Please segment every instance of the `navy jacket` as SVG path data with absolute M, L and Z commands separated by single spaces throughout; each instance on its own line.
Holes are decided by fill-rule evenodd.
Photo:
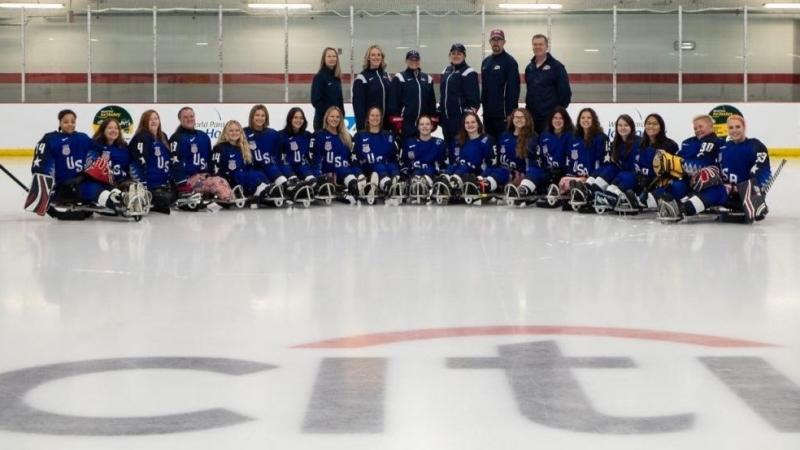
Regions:
M 547 120 L 557 106 L 568 107 L 571 100 L 571 91 L 567 73 L 565 67 L 548 53 L 545 62 L 538 69 L 533 58 L 524 71 L 527 86 L 526 107 L 531 113 L 536 121 Z
M 506 118 L 518 105 L 520 90 L 520 81 L 518 63 L 511 55 L 504 51 L 497 55 L 492 54 L 486 57 L 482 63 L 481 82 L 481 101 L 483 108 L 483 117 Z
M 368 109 L 375 106 L 379 107 L 385 116 L 391 99 L 391 81 L 388 74 L 384 71 L 379 69 L 378 70 L 366 69 L 357 75 L 353 83 L 353 107 L 356 120 L 356 127 L 358 130 L 365 128 Z
M 464 112 L 469 109 L 478 110 L 480 106 L 480 90 L 478 80 L 478 73 L 464 62 L 458 65 L 449 64 L 442 73 L 440 84 L 440 101 L 439 112 L 446 119 L 454 119 L 458 120 L 462 117 Z
M 314 122 L 314 128 L 317 129 L 321 128 L 324 115 L 328 108 L 332 106 L 338 106 L 344 114 L 344 106 L 341 79 L 336 77 L 333 70 L 323 67 L 313 78 L 311 90 L 311 103 L 315 109 Z
M 410 136 L 415 132 L 417 121 L 420 115 L 425 114 L 431 115 L 436 113 L 436 102 L 432 77 L 420 70 L 413 71 L 407 68 L 405 71 L 397 73 L 392 81 L 392 99 L 389 110 L 391 114 L 403 116 L 403 135 Z

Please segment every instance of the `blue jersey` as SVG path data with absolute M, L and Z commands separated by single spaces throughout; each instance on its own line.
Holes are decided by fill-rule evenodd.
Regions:
M 223 177 L 229 181 L 231 186 L 240 185 L 244 186 L 246 184 L 245 179 L 245 173 L 249 170 L 254 170 L 253 164 L 247 164 L 244 159 L 241 149 L 239 147 L 228 142 L 221 142 L 213 147 L 212 155 L 211 170 L 214 175 Z
M 112 144 L 102 144 L 99 142 L 94 142 L 92 149 L 87 153 L 86 162 L 87 168 L 96 160 L 107 155 L 109 162 L 109 170 L 113 179 L 113 184 L 117 184 L 130 178 L 132 169 L 135 172 L 137 166 L 131 164 L 131 157 L 130 152 L 127 146 L 122 147 Z
M 244 131 L 246 140 L 253 155 L 253 165 L 259 169 L 263 169 L 267 166 L 273 164 L 282 164 L 280 148 L 280 136 L 276 130 L 269 128 L 259 131 L 253 129 L 245 126 Z
M 177 153 L 172 153 L 170 148 L 166 142 L 166 136 L 163 136 L 163 140 L 157 138 L 148 132 L 141 132 L 134 135 L 129 145 L 133 164 L 138 164 L 137 170 L 131 173 L 135 180 L 143 184 L 149 189 L 166 186 L 171 182 L 178 184 L 186 181 Z
M 311 149 L 313 135 L 308 131 L 298 134 L 291 134 L 284 130 L 279 132 L 280 151 L 282 160 L 286 163 L 294 167 L 303 164 L 310 165 L 312 160 Z
M 748 138 L 739 143 L 728 141 L 723 144 L 719 151 L 718 162 L 723 179 L 726 183 L 737 184 L 752 178 L 756 185 L 763 187 L 771 177 L 771 168 L 767 149 L 763 143 L 757 139 Z
M 367 168 L 372 165 L 380 163 L 397 163 L 397 145 L 392 134 L 386 131 L 381 131 L 377 133 L 373 133 L 366 131 L 360 131 L 353 137 L 354 146 L 353 150 L 359 162 L 363 167 Z
M 602 164 L 612 164 L 622 171 L 635 171 L 635 162 L 637 150 L 641 144 L 641 137 L 634 135 L 632 141 L 629 151 L 624 142 L 618 142 L 615 149 L 613 141 L 607 148 L 609 148 L 604 156 Z M 616 150 L 617 156 L 615 157 L 613 151 Z
M 462 145 L 454 141 L 452 145 L 450 160 L 452 165 L 466 166 L 472 172 L 478 174 L 484 167 L 492 165 L 492 158 L 495 152 L 493 139 L 487 135 L 482 135 L 473 139 L 469 139 Z
M 338 135 L 330 133 L 328 130 L 323 129 L 316 132 L 314 136 L 314 144 L 313 151 L 315 155 L 321 162 L 321 172 L 326 173 L 337 172 L 337 169 L 351 167 L 352 154 L 351 149 L 342 142 Z
M 660 149 L 672 154 L 676 154 L 678 150 L 677 144 L 672 140 L 667 137 L 666 141 L 657 147 L 652 144 L 649 140 L 640 142 L 640 146 L 635 149 L 634 164 L 635 169 L 638 174 L 648 178 L 656 176 L 653 170 L 653 162 L 656 152 Z
M 682 166 L 686 175 L 692 175 L 704 167 L 715 164 L 718 156 L 720 147 L 724 144 L 724 141 L 718 138 L 714 132 L 700 138 L 694 137 L 689 138 L 683 141 L 677 155 L 684 159 Z
M 206 173 L 210 171 L 211 143 L 210 139 L 206 133 L 198 130 L 191 130 L 183 128 L 179 128 L 170 138 L 170 143 L 172 147 L 172 151 L 177 154 L 186 176 L 190 176 L 200 173 Z
M 567 169 L 569 174 L 581 177 L 594 176 L 599 168 L 601 162 L 608 150 L 609 142 L 608 138 L 604 133 L 600 133 L 587 143 L 581 136 L 574 136 L 567 162 L 568 166 Z
M 523 159 L 516 154 L 517 136 L 510 132 L 504 132 L 499 138 L 497 146 L 497 152 L 495 160 L 495 165 L 507 168 L 511 170 L 526 171 L 528 161 L 536 155 L 538 148 L 538 136 L 534 133 L 526 145 L 526 155 Z
M 412 172 L 418 175 L 423 174 L 434 174 L 444 167 L 444 162 L 447 156 L 446 145 L 443 139 L 432 137 L 426 141 L 424 141 L 417 137 L 412 138 L 408 138 L 403 146 L 402 159 L 404 170 L 408 172 Z
M 54 178 L 54 187 L 58 186 L 81 173 L 86 166 L 85 161 L 86 156 L 93 144 L 88 135 L 80 132 L 74 132 L 69 134 L 58 131 L 46 133 L 37 144 L 32 163 L 31 172 L 48 175 Z
M 539 139 L 539 147 L 541 154 L 541 158 L 540 167 L 553 170 L 566 170 L 568 159 L 572 145 L 572 133 L 562 133 L 558 135 L 550 131 L 543 131 Z

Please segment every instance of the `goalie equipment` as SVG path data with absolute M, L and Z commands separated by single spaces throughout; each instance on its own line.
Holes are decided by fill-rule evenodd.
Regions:
M 48 209 L 52 190 L 54 184 L 54 180 L 51 176 L 37 173 L 33 175 L 32 182 L 23 208 L 27 211 L 33 212 L 40 216 L 44 216 Z
M 99 182 L 110 185 L 113 185 L 113 175 L 109 166 L 109 158 L 107 154 L 103 154 L 100 158 L 95 159 L 90 166 L 85 169 L 84 173 L 89 177 Z
M 681 178 L 683 175 L 683 159 L 677 155 L 673 155 L 663 150 L 658 150 L 655 155 L 653 161 L 653 169 L 657 176 L 664 176 L 668 175 L 675 178 Z
M 714 166 L 709 166 L 701 169 L 691 177 L 691 187 L 695 193 L 703 190 L 723 183 L 720 172 L 718 167 Z
M 752 179 L 737 184 L 737 188 L 741 201 L 742 208 L 744 213 L 745 223 L 751 223 L 755 220 L 758 221 L 763 220 L 768 213 L 768 209 L 760 188 L 753 183 Z

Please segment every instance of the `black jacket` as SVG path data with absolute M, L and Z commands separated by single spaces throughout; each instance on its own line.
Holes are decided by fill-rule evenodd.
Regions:
M 518 106 L 520 90 L 520 80 L 518 64 L 511 55 L 504 51 L 497 55 L 490 55 L 485 58 L 482 64 L 481 79 L 481 99 L 484 117 L 505 118 Z
M 526 107 L 531 113 L 536 121 L 547 120 L 557 106 L 568 107 L 571 100 L 571 91 L 567 73 L 565 67 L 548 53 L 546 59 L 541 67 L 537 68 L 533 58 L 527 66 L 525 72 L 525 78 L 527 86 Z
M 322 122 L 325 113 L 329 107 L 336 106 L 344 112 L 344 106 L 341 82 L 340 78 L 335 77 L 334 71 L 326 67 L 321 69 L 313 78 L 311 90 L 311 103 L 315 109 L 314 120 L 314 128 L 318 129 L 322 127 Z

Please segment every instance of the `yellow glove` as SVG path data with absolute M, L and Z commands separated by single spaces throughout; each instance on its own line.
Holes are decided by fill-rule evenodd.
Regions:
M 677 155 L 673 155 L 663 150 L 658 150 L 655 155 L 653 162 L 653 169 L 657 176 L 666 176 L 668 175 L 677 178 L 682 178 L 683 174 L 683 159 Z

